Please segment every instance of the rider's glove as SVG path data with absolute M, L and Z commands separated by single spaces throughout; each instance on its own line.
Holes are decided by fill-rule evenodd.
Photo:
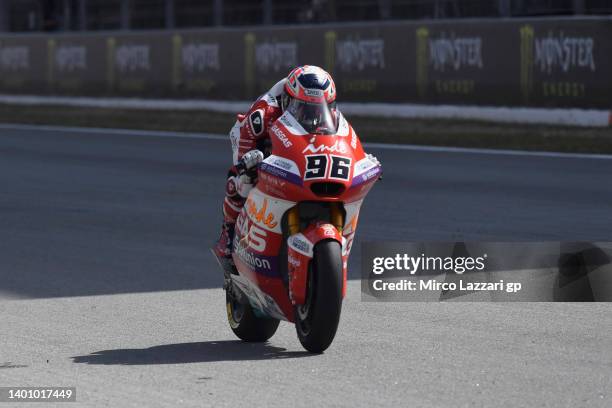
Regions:
M 235 178 L 236 191 L 241 197 L 246 198 L 251 190 L 254 186 L 256 179 L 256 166 L 263 161 L 264 157 L 263 153 L 256 149 L 248 152 L 243 155 L 236 166 L 239 175 Z
M 236 191 L 242 198 L 247 198 L 249 193 L 254 186 L 254 179 L 246 174 L 242 174 L 242 175 L 235 177 L 235 181 Z
M 243 174 L 250 170 L 255 168 L 257 165 L 263 161 L 264 157 L 263 153 L 259 150 L 255 149 L 247 152 L 243 155 L 236 166 L 239 174 Z

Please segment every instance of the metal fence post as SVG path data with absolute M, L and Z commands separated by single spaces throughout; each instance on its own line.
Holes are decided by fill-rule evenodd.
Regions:
M 9 18 L 8 13 L 9 9 L 8 4 L 8 0 L 0 0 L 0 32 L 1 32 L 9 31 Z
M 272 24 L 273 16 L 273 9 L 272 0 L 264 0 L 263 5 L 263 24 L 268 25 Z
M 584 14 L 585 12 L 585 1 L 583 0 L 573 0 L 573 13 L 576 14 Z
M 498 0 L 498 11 L 500 16 L 503 17 L 510 17 L 511 13 L 510 0 Z
M 165 26 L 167 29 L 171 29 L 175 27 L 175 4 L 174 0 L 165 0 Z
M 69 31 L 71 28 L 71 5 L 69 0 L 63 0 L 62 9 L 62 30 L 65 31 Z
M 214 25 L 219 26 L 223 24 L 223 0 L 214 0 L 213 9 L 213 15 Z
M 378 0 L 379 13 L 382 20 L 383 19 L 387 19 L 391 18 L 391 0 Z
M 129 30 L 131 25 L 131 1 L 129 0 L 121 0 L 120 9 L 120 23 L 121 29 L 125 30 Z
M 87 29 L 87 0 L 78 0 L 78 27 L 80 31 L 86 31 Z

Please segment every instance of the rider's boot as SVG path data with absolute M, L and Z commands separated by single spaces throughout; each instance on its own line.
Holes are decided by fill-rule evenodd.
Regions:
M 224 221 L 222 225 L 221 233 L 219 238 L 214 248 L 215 255 L 220 259 L 231 259 L 232 239 L 233 241 L 235 223 Z
M 230 286 L 231 279 L 230 275 L 236 273 L 236 269 L 231 256 L 232 242 L 234 234 L 234 228 L 235 224 L 225 221 L 222 225 L 221 233 L 219 238 L 212 250 L 224 272 L 224 289 Z

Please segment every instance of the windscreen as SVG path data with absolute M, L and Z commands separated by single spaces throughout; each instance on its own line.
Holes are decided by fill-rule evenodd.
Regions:
M 336 125 L 329 107 L 325 101 L 317 102 L 308 102 L 292 98 L 287 108 L 290 113 L 307 132 L 313 134 L 336 134 Z

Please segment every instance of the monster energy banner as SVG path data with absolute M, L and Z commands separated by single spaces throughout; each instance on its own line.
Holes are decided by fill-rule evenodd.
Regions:
M 537 242 L 521 243 L 499 242 L 441 242 L 435 243 L 395 242 L 362 243 L 361 272 L 362 299 L 368 301 L 612 301 L 612 242 Z
M 322 66 L 333 74 L 342 100 L 353 101 L 438 103 L 530 106 L 557 106 L 610 108 L 612 60 L 612 20 L 602 18 L 554 19 L 482 20 L 443 22 L 399 22 L 380 24 L 323 25 L 252 29 L 212 29 L 122 33 L 102 33 L 55 35 L 7 35 L 0 38 L 0 93 L 34 93 L 195 97 L 241 100 L 257 97 L 298 64 L 314 64 Z

